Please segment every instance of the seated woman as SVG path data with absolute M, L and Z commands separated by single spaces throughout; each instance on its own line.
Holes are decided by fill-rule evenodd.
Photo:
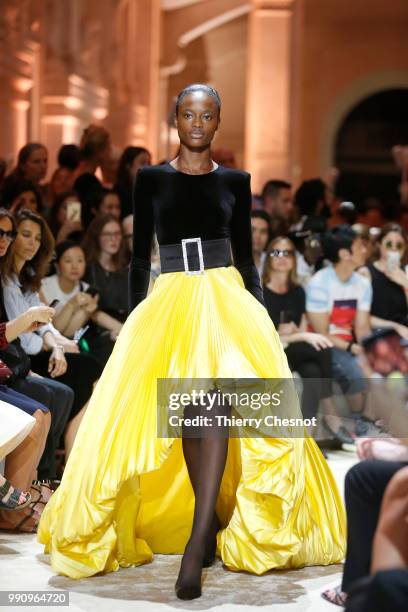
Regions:
M 26 353 L 30 356 L 33 369 L 39 374 L 45 377 L 58 378 L 74 391 L 74 399 L 69 421 L 64 437 L 66 455 L 69 455 L 78 428 L 86 409 L 87 403 L 92 393 L 94 383 L 100 376 L 101 368 L 98 362 L 91 356 L 80 352 L 76 343 L 62 335 L 54 326 L 47 324 L 32 332 L 21 334 L 21 344 Z M 54 241 L 46 221 L 38 215 L 28 210 L 22 210 L 16 218 L 17 236 L 5 260 L 3 267 L 3 290 L 5 310 L 9 318 L 17 316 L 32 306 L 43 305 L 37 293 L 53 252 Z
M 404 338 L 408 339 L 408 276 L 402 265 L 404 257 L 407 251 L 407 239 L 404 231 L 401 226 L 395 223 L 388 223 L 382 228 L 378 238 L 378 254 L 376 259 L 365 268 L 359 271 L 371 280 L 373 291 L 373 297 L 371 309 L 371 324 L 373 328 L 392 328 Z
M 82 280 L 85 272 L 86 264 L 85 254 L 82 247 L 74 242 L 67 240 L 56 245 L 54 263 L 57 273 L 42 279 L 39 294 L 42 301 L 47 304 L 51 304 L 54 300 L 58 300 L 56 307 L 56 313 L 53 319 L 53 324 L 65 337 L 72 338 L 79 329 L 84 326 L 98 307 L 98 296 L 87 293 L 90 285 Z
M 88 229 L 83 244 L 88 263 L 84 278 L 99 294 L 98 308 L 93 317 L 93 321 L 96 325 L 92 326 L 87 335 L 87 340 L 92 352 L 104 365 L 109 357 L 116 339 L 128 314 L 127 288 L 128 284 L 128 261 L 120 222 L 110 215 L 95 217 Z M 110 342 L 106 343 L 107 337 Z
M 302 397 L 302 410 L 305 418 L 316 416 L 320 401 L 328 398 L 332 395 L 331 386 L 332 373 L 331 368 L 330 340 L 320 334 L 308 332 L 304 289 L 298 284 L 296 274 L 295 246 L 291 240 L 285 237 L 275 237 L 268 246 L 262 279 L 265 304 L 283 343 L 290 368 L 297 371 L 305 381 Z M 342 424 L 340 418 L 335 415 L 332 403 L 326 402 L 326 409 L 325 424 L 341 442 L 352 443 L 353 439 Z M 309 384 L 306 379 L 313 379 Z

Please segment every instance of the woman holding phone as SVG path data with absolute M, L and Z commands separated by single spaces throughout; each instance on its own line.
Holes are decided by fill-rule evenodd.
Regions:
M 359 271 L 371 280 L 373 291 L 373 296 L 370 321 L 373 328 L 393 328 L 403 339 L 408 339 L 408 275 L 404 266 L 407 250 L 407 237 L 402 227 L 395 223 L 388 223 L 382 227 L 377 240 L 377 258 L 365 268 Z
M 89 285 L 83 278 L 86 270 L 86 258 L 82 246 L 70 241 L 64 241 L 56 246 L 55 274 L 42 279 L 41 288 L 39 293 L 40 297 L 45 303 L 50 304 L 55 300 L 56 315 L 53 320 L 53 324 L 65 337 L 76 338 L 78 333 L 82 333 L 92 355 L 104 366 L 114 346 L 110 330 L 111 316 L 99 309 L 99 290 Z M 113 319 L 112 328 L 116 325 Z M 100 333 L 95 332 L 100 328 Z
M 74 400 L 69 423 L 65 433 L 65 452 L 69 455 L 77 430 L 82 419 L 95 382 L 100 377 L 101 367 L 97 360 L 90 355 L 79 352 L 76 342 L 65 337 L 52 324 L 41 326 L 36 332 L 21 334 L 21 343 L 24 350 L 30 357 L 33 370 L 45 377 L 57 378 L 74 391 Z M 38 215 L 28 210 L 22 210 L 16 217 L 17 236 L 5 260 L 3 268 L 3 290 L 5 309 L 9 317 L 16 317 L 30 307 L 43 304 L 37 293 L 53 253 L 54 241 L 46 221 Z

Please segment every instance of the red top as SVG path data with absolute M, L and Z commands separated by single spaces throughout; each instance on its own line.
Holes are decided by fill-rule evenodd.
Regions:
M 3 350 L 7 348 L 9 343 L 8 342 L 6 338 L 5 331 L 6 333 L 6 322 L 2 322 L 1 324 L 0 322 L 0 350 Z

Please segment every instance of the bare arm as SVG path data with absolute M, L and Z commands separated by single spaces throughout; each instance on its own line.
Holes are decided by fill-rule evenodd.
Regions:
M 358 310 L 357 311 L 354 325 L 355 337 L 360 344 L 364 337 L 370 335 L 372 330 L 370 323 L 370 314 L 368 311 Z
M 322 313 L 322 312 L 317 313 L 309 312 L 308 311 L 307 316 L 315 332 L 320 334 L 326 337 L 332 342 L 333 346 L 345 350 L 347 350 L 349 342 L 329 333 L 329 312 Z

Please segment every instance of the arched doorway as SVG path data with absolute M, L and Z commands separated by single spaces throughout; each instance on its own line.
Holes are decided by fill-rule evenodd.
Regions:
M 340 125 L 335 142 L 335 164 L 341 173 L 337 188 L 338 194 L 360 205 L 366 198 L 375 197 L 381 200 L 387 212 L 391 214 L 391 210 L 398 201 L 398 187 L 400 176 L 391 154 L 391 147 L 397 144 L 408 144 L 408 88 L 393 88 L 373 94 L 361 101 L 349 112 Z

